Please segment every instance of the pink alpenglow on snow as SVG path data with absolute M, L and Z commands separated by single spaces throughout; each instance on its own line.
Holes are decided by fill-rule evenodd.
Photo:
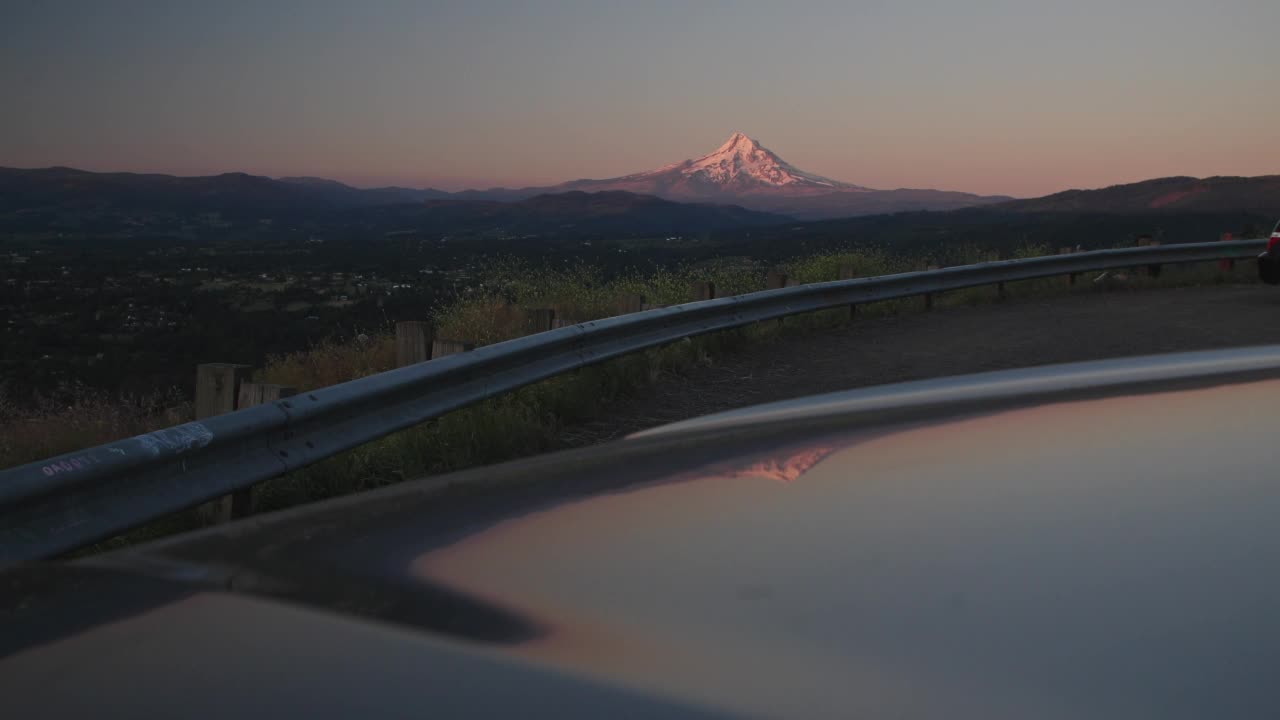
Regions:
M 741 132 L 736 132 L 714 152 L 701 157 L 671 164 L 655 170 L 610 179 L 574 181 L 558 186 L 558 190 L 621 190 L 676 199 L 737 199 L 749 195 L 795 196 L 818 195 L 839 192 L 867 192 L 869 188 L 834 180 L 803 171 L 784 161 L 776 154 Z

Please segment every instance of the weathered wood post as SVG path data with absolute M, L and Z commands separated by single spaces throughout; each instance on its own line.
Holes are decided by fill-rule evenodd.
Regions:
M 240 392 L 242 384 L 249 379 L 252 368 L 248 365 L 225 363 L 206 363 L 198 365 L 195 392 L 195 418 L 199 420 L 235 411 L 238 405 Z M 234 501 L 233 496 L 225 496 L 201 506 L 197 511 L 216 522 L 222 522 L 231 518 L 231 512 Z
M 934 293 L 926 293 L 924 296 L 925 305 L 924 307 L 925 311 L 931 311 L 934 306 Z M 935 263 L 930 262 L 925 266 L 925 271 L 934 271 L 939 269 L 939 266 Z
M 249 378 L 252 368 L 248 365 L 225 363 L 206 363 L 197 365 L 197 375 L 195 391 L 195 419 L 204 419 L 236 410 L 240 385 Z
M 296 387 L 268 383 L 242 382 L 238 394 L 237 409 L 242 409 L 272 402 L 297 395 Z M 215 518 L 219 523 L 246 517 L 254 511 L 254 487 L 238 490 L 218 500 Z
M 1159 264 L 1151 264 L 1137 268 L 1137 273 L 1155 278 L 1161 274 L 1162 266 Z M 1154 239 L 1150 234 L 1145 233 L 1138 236 L 1136 244 L 1140 247 L 1152 247 L 1161 245 L 1160 241 Z
M 847 263 L 839 265 L 838 274 L 839 280 L 850 280 L 858 278 L 859 276 L 855 265 Z M 857 308 L 856 304 L 849 304 L 849 318 L 851 321 L 856 318 Z
M 691 291 L 695 301 L 700 301 L 714 299 L 716 296 L 714 283 L 710 281 L 698 281 L 691 284 Z
M 426 361 L 431 359 L 431 348 L 434 337 L 434 331 L 431 323 L 422 321 L 401 321 L 396 323 L 396 347 L 397 367 L 402 367 Z
M 238 397 L 237 409 L 242 409 L 271 402 L 296 395 L 297 391 L 295 387 L 277 384 L 250 382 L 243 382 Z
M 615 304 L 615 308 L 618 315 L 622 315 L 639 312 L 644 308 L 646 298 L 642 295 L 634 293 L 627 293 L 619 296 Z
M 1075 253 L 1075 249 L 1071 247 L 1060 247 L 1058 251 L 1058 255 L 1067 255 Z M 1077 273 L 1068 273 L 1067 277 L 1068 281 L 1068 286 L 1075 286 L 1077 279 Z
M 1001 253 L 997 251 L 990 251 L 986 253 L 984 262 L 999 262 L 1002 260 Z M 997 284 L 997 300 L 1000 301 L 1007 299 L 1006 287 L 1002 281 Z
M 439 358 L 450 355 L 455 354 L 472 351 L 475 347 L 474 343 L 459 340 L 441 339 L 437 338 L 432 342 L 432 358 Z
M 526 323 L 528 332 L 532 334 L 547 331 L 553 329 L 556 313 L 553 308 L 537 308 L 528 310 Z
M 780 271 L 770 271 L 766 276 L 766 290 L 772 290 L 800 285 L 797 281 L 788 277 L 787 273 Z M 785 324 L 787 318 L 783 317 L 776 318 L 776 324 L 780 326 Z
M 1147 274 L 1154 279 L 1160 277 L 1162 270 L 1162 265 L 1157 263 L 1146 266 L 1146 270 Z M 1161 241 L 1152 239 L 1149 243 L 1149 246 L 1161 246 Z

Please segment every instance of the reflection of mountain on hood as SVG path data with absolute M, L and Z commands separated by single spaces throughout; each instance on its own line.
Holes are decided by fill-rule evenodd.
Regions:
M 838 449 L 834 447 L 821 446 L 821 447 L 806 448 L 788 456 L 764 459 L 744 468 L 723 473 L 723 477 L 732 478 L 740 478 L 755 477 L 789 483 L 798 479 Z

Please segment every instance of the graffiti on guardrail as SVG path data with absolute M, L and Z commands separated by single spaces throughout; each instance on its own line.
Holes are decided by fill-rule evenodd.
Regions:
M 42 469 L 43 475 L 51 477 L 63 473 L 74 472 L 99 463 L 100 461 L 94 458 L 90 455 L 79 455 L 63 459 L 43 466 Z
M 167 429 L 153 432 L 139 436 L 133 439 L 153 456 L 158 455 L 167 450 L 174 453 L 181 453 L 207 446 L 213 439 L 214 435 L 202 423 L 194 422 Z

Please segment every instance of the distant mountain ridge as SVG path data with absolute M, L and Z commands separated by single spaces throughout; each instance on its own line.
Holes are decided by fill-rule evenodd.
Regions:
M 62 167 L 31 169 L 0 168 L 0 230 L 27 232 L 49 231 L 189 233 L 189 228 L 213 229 L 228 223 L 251 224 L 273 219 L 294 224 L 322 219 L 341 225 L 364 217 L 366 232 L 400 229 L 507 234 L 679 234 L 784 223 L 796 219 L 825 219 L 915 211 L 947 211 L 973 207 L 985 212 L 1103 214 L 1238 213 L 1280 217 L 1280 175 L 1253 177 L 1168 177 L 1092 190 L 1071 190 L 1035 199 L 1013 200 L 931 190 L 872 190 L 799 171 L 744 135 L 736 134 L 717 151 L 703 157 L 614 180 L 581 180 L 550 187 L 457 192 L 396 187 L 361 189 L 321 177 L 272 178 L 239 173 L 192 177 L 137 173 L 98 173 Z M 660 192 L 683 197 L 682 201 L 658 196 Z
M 1006 196 L 983 196 L 960 192 L 910 189 L 878 190 L 835 180 L 800 170 L 743 133 L 736 132 L 714 152 L 653 170 L 609 179 L 580 179 L 551 186 L 516 189 L 500 188 L 466 191 L 456 194 L 461 197 L 510 201 L 545 193 L 615 190 L 652 195 L 675 201 L 707 201 L 736 204 L 751 209 L 785 214 L 804 219 L 821 219 L 918 210 L 948 210 L 1003 202 L 1013 199 Z
M 802 171 L 784 161 L 776 154 L 740 132 L 736 132 L 713 153 L 665 166 L 659 169 L 607 180 L 578 180 L 554 186 L 554 190 L 623 190 L 673 199 L 710 199 L 731 198 L 736 200 L 751 196 L 805 196 L 843 192 L 873 192 L 867 188 L 837 181 Z
M 680 203 L 651 196 L 619 191 L 584 192 L 573 191 L 537 196 L 514 202 L 481 201 L 448 199 L 428 201 L 417 205 L 398 205 L 358 210 L 362 216 L 394 216 L 407 225 L 431 232 L 501 233 L 511 235 L 559 233 L 569 235 L 586 234 L 624 237 L 674 235 L 780 224 L 790 221 L 788 217 L 748 210 L 737 206 L 702 203 Z
M 448 198 L 453 195 L 449 192 L 431 188 L 422 189 L 391 186 L 360 189 L 329 178 L 305 177 L 279 177 L 278 181 L 308 187 L 319 190 L 325 190 L 350 199 L 359 204 L 387 204 L 397 202 L 421 202 L 427 200 Z
M 0 168 L 0 210 L 73 209 L 107 209 L 126 212 L 217 212 L 232 215 L 305 212 L 409 202 L 449 196 L 446 192 L 432 189 L 382 188 L 358 189 L 336 181 L 319 178 L 301 178 L 275 179 L 243 173 L 227 173 L 211 176 L 182 176 L 140 173 L 99 173 L 63 167 L 36 169 Z
M 1251 177 L 1219 176 L 1206 178 L 1182 177 L 1167 177 L 1091 190 L 1070 190 L 1034 199 L 1012 201 L 992 206 L 993 209 L 1014 212 L 1119 213 L 1175 211 L 1190 212 L 1212 212 L 1237 211 L 1280 216 L 1280 175 Z
M 103 233 L 122 232 L 187 233 L 189 228 L 213 229 L 229 225 L 252 226 L 263 220 L 326 224 L 366 236 L 387 231 L 501 237 L 556 234 L 567 236 L 612 235 L 623 237 L 684 234 L 783 223 L 792 218 L 722 204 L 677 202 L 627 192 L 573 192 L 539 195 L 512 202 L 464 199 L 439 190 L 389 187 L 363 190 L 323 178 L 271 178 L 240 173 L 193 177 L 129 173 L 98 173 L 58 167 L 39 169 L 0 169 L 0 231 L 29 232 L 76 230 Z

